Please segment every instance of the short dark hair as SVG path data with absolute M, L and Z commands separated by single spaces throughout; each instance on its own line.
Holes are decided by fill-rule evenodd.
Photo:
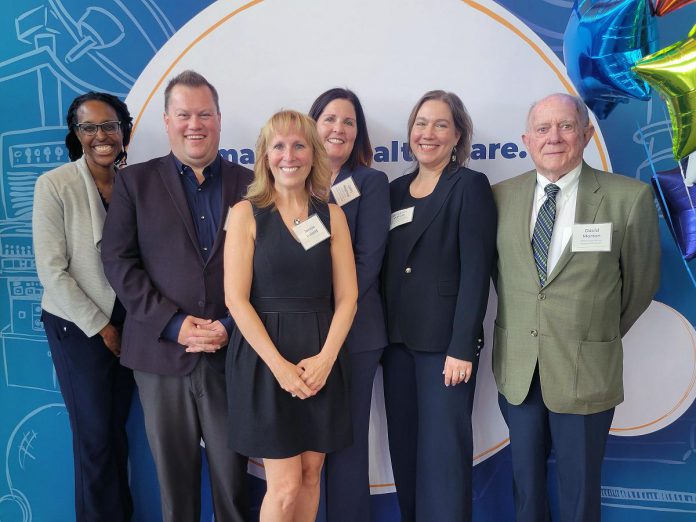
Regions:
M 79 96 L 74 99 L 68 109 L 66 120 L 68 128 L 68 132 L 65 138 L 65 142 L 70 160 L 74 161 L 80 158 L 83 154 L 82 145 L 77 136 L 77 112 L 80 106 L 89 101 L 99 101 L 108 105 L 113 108 L 117 115 L 123 137 L 123 143 L 124 149 L 129 144 L 132 130 L 132 118 L 129 112 L 126 104 L 117 97 L 108 93 L 91 91 Z
M 352 170 L 360 166 L 370 166 L 372 162 L 372 150 L 363 109 L 359 100 L 356 94 L 347 88 L 333 88 L 321 94 L 313 103 L 309 111 L 309 116 L 316 122 L 324 111 L 328 104 L 337 99 L 344 99 L 348 101 L 353 105 L 356 114 L 357 136 L 352 151 L 345 164 Z
M 192 70 L 185 70 L 170 80 L 167 85 L 164 92 L 164 109 L 167 113 L 171 92 L 175 86 L 180 85 L 193 88 L 207 86 L 211 92 L 218 113 L 220 113 L 219 98 L 216 88 L 202 75 Z
M 410 144 L 410 135 L 418 112 L 423 104 L 428 101 L 435 100 L 441 101 L 448 105 L 454 122 L 455 128 L 460 134 L 459 140 L 455 146 L 457 165 L 463 165 L 469 160 L 473 131 L 473 125 L 472 120 L 466 108 L 461 100 L 456 94 L 442 90 L 432 90 L 424 94 L 415 105 L 409 117 L 408 121 L 407 138 Z

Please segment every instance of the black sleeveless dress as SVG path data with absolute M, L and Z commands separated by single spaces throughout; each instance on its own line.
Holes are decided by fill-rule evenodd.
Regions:
M 308 451 L 327 453 L 349 446 L 352 442 L 352 433 L 349 403 L 349 366 L 342 349 L 330 373 L 325 386 L 313 397 L 303 400 L 295 398 L 281 388 L 269 368 L 236 328 L 232 335 L 226 361 L 230 438 L 230 447 L 242 455 L 267 458 L 286 458 Z M 250 300 L 279 352 L 293 364 L 320 352 L 326 338 L 332 317 L 332 265 L 329 238 L 306 251 L 293 236 L 274 207 L 254 208 L 256 235 Z M 325 203 L 311 200 L 309 215 L 317 214 L 330 232 L 329 208 Z

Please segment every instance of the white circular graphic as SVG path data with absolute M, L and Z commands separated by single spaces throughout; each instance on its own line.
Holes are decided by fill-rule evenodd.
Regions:
M 306 112 L 315 98 L 329 87 L 344 86 L 355 91 L 363 103 L 375 156 L 374 168 L 385 171 L 392 180 L 410 169 L 406 145 L 406 122 L 412 106 L 423 93 L 434 88 L 456 92 L 468 107 L 474 123 L 474 142 L 470 167 L 485 172 L 493 185 L 533 167 L 520 140 L 530 103 L 554 92 L 573 92 L 562 63 L 534 32 L 500 6 L 489 0 L 414 0 L 410 1 L 272 0 L 247 2 L 232 0 L 215 2 L 176 33 L 150 62 L 126 99 L 136 123 L 128 158 L 131 164 L 170 152 L 163 123 L 163 93 L 167 80 L 187 68 L 201 72 L 219 91 L 222 116 L 221 149 L 225 157 L 251 167 L 256 138 L 263 123 L 278 109 L 291 108 Z M 490 365 L 490 357 L 495 300 L 492 296 L 486 321 L 487 339 L 479 367 L 474 416 L 474 462 L 483 461 L 507 445 L 507 429 L 497 406 L 497 393 Z M 379 375 L 373 396 L 370 442 L 372 493 L 394 492 L 386 436 L 383 401 Z M 630 402 L 635 386 L 627 379 L 627 406 L 618 409 L 615 425 L 638 426 L 661 415 L 661 421 L 630 434 L 649 432 L 673 422 L 693 400 L 693 392 L 665 415 Z M 597 132 L 585 152 L 585 161 L 599 169 L 612 170 L 598 125 Z M 663 344 L 674 343 L 676 353 L 690 353 L 682 342 L 693 342 L 693 329 L 685 322 L 663 332 Z M 646 353 L 633 345 L 646 343 L 649 336 L 631 336 L 626 345 L 626 354 Z M 627 371 L 645 376 L 644 361 L 628 357 Z M 250 471 L 262 475 L 261 462 L 253 462 Z M 650 324 L 654 306 L 641 321 Z

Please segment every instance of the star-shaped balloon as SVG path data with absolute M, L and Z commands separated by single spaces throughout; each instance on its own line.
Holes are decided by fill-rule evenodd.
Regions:
M 666 14 L 674 11 L 682 7 L 695 1 L 695 0 L 654 0 L 654 11 L 657 16 L 662 16 Z
M 618 103 L 626 103 L 632 98 L 649 100 L 650 86 L 630 71 L 634 64 L 657 49 L 657 33 L 656 18 L 651 14 L 649 0 L 575 0 L 572 13 L 564 35 L 564 58 L 567 71 L 579 94 L 598 118 L 605 118 Z
M 653 86 L 666 101 L 670 116 L 672 127 L 673 154 L 677 161 L 696 150 L 696 24 L 690 32 L 687 38 L 655 53 L 646 57 L 635 65 L 634 71 Z

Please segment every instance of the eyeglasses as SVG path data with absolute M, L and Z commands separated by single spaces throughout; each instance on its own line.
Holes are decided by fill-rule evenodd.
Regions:
M 120 127 L 120 121 L 108 121 L 100 124 L 88 123 L 83 123 L 75 124 L 75 127 L 79 130 L 84 134 L 91 136 L 96 135 L 100 128 L 104 133 L 109 134 L 115 134 L 119 131 Z

